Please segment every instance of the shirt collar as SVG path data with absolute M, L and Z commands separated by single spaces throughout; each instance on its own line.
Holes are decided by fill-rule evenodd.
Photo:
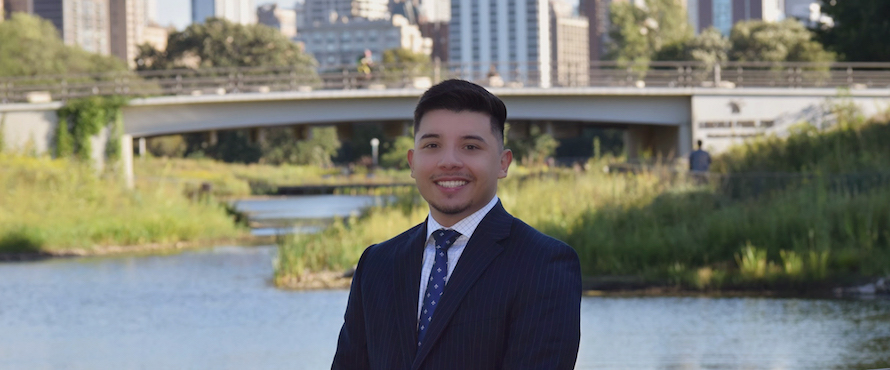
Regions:
M 470 238 L 487 213 L 496 205 L 499 199 L 496 194 L 485 206 L 477 211 L 454 224 L 452 227 L 446 228 L 442 226 L 429 213 L 427 220 L 427 241 L 429 241 L 432 234 L 435 231 L 443 228 L 458 231 L 463 237 Z

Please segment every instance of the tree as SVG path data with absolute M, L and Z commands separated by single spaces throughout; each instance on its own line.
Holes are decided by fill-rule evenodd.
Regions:
M 400 136 L 390 145 L 388 145 L 388 150 L 381 155 L 380 162 L 383 167 L 387 167 L 400 169 L 404 169 L 409 167 L 407 159 L 407 151 L 414 148 L 414 138 L 409 136 Z
M 720 31 L 713 27 L 709 27 L 694 38 L 688 43 L 685 49 L 685 60 L 689 60 L 701 62 L 710 67 L 718 63 L 728 61 L 728 51 L 732 45 L 729 39 L 723 36 Z
M 663 60 L 672 58 L 677 50 L 682 50 L 683 46 L 692 36 L 692 30 L 687 21 L 686 12 L 677 0 L 645 0 L 645 6 L 637 6 L 629 2 L 614 2 L 610 9 L 611 13 L 610 17 L 611 27 L 609 32 L 610 40 L 608 47 L 607 59 L 625 62 L 647 62 L 651 60 Z
M 337 133 L 336 127 L 312 127 L 310 133 L 310 138 L 303 140 L 296 140 L 293 128 L 274 128 L 266 130 L 266 140 L 262 149 L 262 160 L 267 163 L 274 164 L 287 164 L 314 165 L 323 167 L 332 165 L 332 156 L 336 154 L 341 145 Z
M 881 62 L 890 61 L 890 48 L 887 40 L 890 40 L 890 1 L 884 0 L 832 0 L 823 2 L 821 11 L 834 20 L 834 26 L 821 28 L 816 30 L 817 37 L 828 49 L 838 53 L 847 61 L 868 61 Z
M 151 70 L 181 68 L 245 67 L 298 67 L 302 73 L 315 75 L 314 68 L 316 62 L 313 57 L 303 52 L 300 47 L 276 30 L 264 25 L 243 25 L 218 18 L 209 18 L 202 24 L 193 24 L 182 31 L 169 34 L 166 51 L 158 51 L 147 45 L 140 46 L 140 53 L 136 60 L 138 70 Z
M 423 53 L 415 52 L 409 49 L 401 48 L 396 48 L 383 51 L 382 61 L 385 69 L 384 73 L 386 81 L 398 81 L 410 77 L 425 75 L 431 71 L 431 62 L 429 56 Z
M 781 22 L 747 21 L 742 21 L 735 24 L 732 28 L 729 39 L 732 45 L 729 54 L 730 59 L 738 61 L 799 62 L 830 62 L 835 60 L 835 54 L 825 51 L 819 42 L 813 40 L 813 33 L 805 28 L 798 20 L 787 19 Z
M 52 23 L 39 17 L 24 13 L 17 12 L 12 14 L 11 19 L 0 23 L 0 76 L 30 76 L 93 73 L 128 70 L 126 64 L 114 57 L 90 53 L 76 46 L 65 45 Z
M 515 158 L 519 160 L 524 165 L 531 166 L 544 164 L 548 157 L 552 156 L 560 145 L 559 141 L 540 129 L 539 125 L 531 125 L 529 129 L 529 133 L 528 137 L 510 140 L 507 145 L 513 152 Z

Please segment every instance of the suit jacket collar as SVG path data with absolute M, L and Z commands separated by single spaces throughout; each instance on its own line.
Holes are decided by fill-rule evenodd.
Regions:
M 436 309 L 432 323 L 427 332 L 426 340 L 419 349 L 416 345 L 416 313 L 423 245 L 426 241 L 426 227 L 420 227 L 420 239 L 414 239 L 410 244 L 412 251 L 407 253 L 414 267 L 403 274 L 396 273 L 407 291 L 400 289 L 398 294 L 405 300 L 398 305 L 407 312 L 399 312 L 400 321 L 408 325 L 408 333 L 402 327 L 402 336 L 410 336 L 412 349 L 416 354 L 411 369 L 418 369 L 426 356 L 439 338 L 467 292 L 490 264 L 504 249 L 501 243 L 509 236 L 513 217 L 506 212 L 499 200 L 494 207 L 483 219 L 470 239 L 445 288 L 440 305 Z M 404 288 L 397 285 L 397 289 Z

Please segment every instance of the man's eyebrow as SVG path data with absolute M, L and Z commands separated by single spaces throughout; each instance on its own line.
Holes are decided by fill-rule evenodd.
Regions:
M 420 141 L 421 140 L 429 138 L 440 138 L 440 135 L 438 134 L 433 133 L 427 133 L 429 134 L 424 134 L 420 137 Z
M 462 137 L 462 139 L 469 140 L 475 140 L 480 141 L 484 143 L 486 142 L 484 138 L 480 136 L 476 135 L 466 135 Z

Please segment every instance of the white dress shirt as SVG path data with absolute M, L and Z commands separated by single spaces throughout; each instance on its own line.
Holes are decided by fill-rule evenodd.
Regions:
M 427 221 L 427 239 L 424 250 L 419 291 L 419 295 L 417 315 L 419 321 L 424 297 L 426 290 L 428 281 L 435 258 L 435 241 L 432 237 L 432 233 L 440 229 L 453 229 L 461 234 L 447 251 L 448 256 L 447 262 L 446 285 L 459 259 L 469 240 L 482 220 L 487 214 L 497 203 L 499 198 L 495 195 L 489 203 L 479 210 L 459 221 L 452 226 L 447 228 L 442 226 L 429 214 Z

